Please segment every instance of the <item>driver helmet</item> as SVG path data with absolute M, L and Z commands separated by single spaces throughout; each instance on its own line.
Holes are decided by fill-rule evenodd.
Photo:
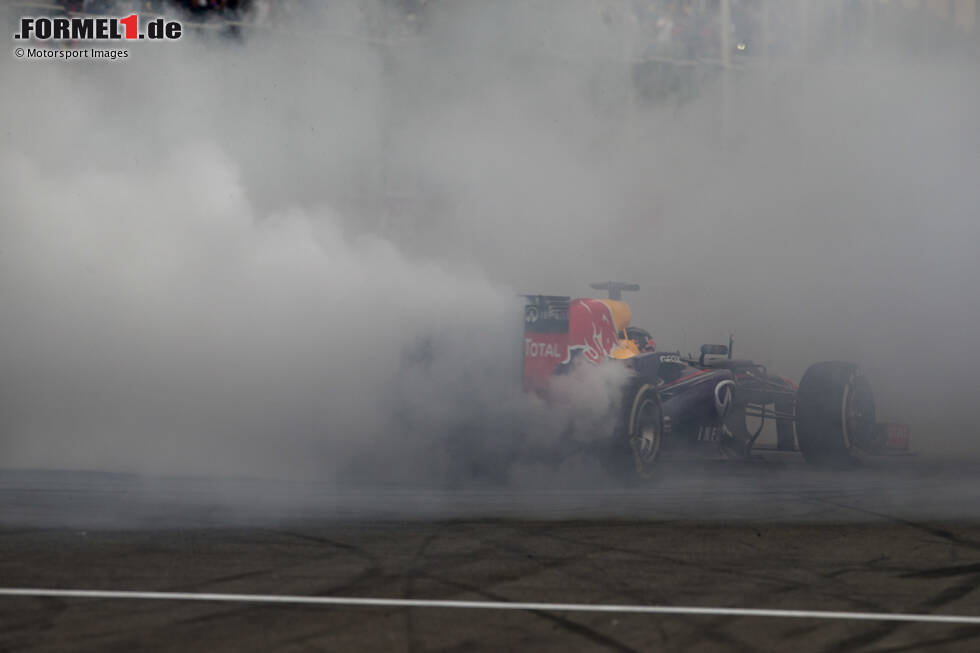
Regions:
M 650 333 L 644 329 L 637 327 L 627 327 L 626 332 L 627 338 L 635 343 L 640 352 L 651 352 L 655 351 L 655 343 Z

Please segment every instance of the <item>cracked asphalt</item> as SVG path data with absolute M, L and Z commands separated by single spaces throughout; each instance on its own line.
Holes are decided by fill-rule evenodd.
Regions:
M 863 469 L 844 472 L 816 472 L 789 458 L 772 457 L 758 464 L 694 463 L 675 465 L 650 487 L 525 488 L 339 487 L 246 480 L 154 479 L 76 472 L 0 471 L 0 586 L 28 587 L 582 603 L 652 604 L 980 615 L 980 465 L 906 459 L 875 462 Z M 738 617 L 242 604 L 88 599 L 0 598 L 0 650 L 470 651 L 479 650 L 753 651 L 757 650 L 836 651 L 980 650 L 980 626 Z

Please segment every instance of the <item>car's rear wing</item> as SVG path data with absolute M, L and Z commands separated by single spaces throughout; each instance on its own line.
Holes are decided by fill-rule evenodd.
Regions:
M 525 391 L 544 392 L 557 367 L 568 360 L 569 356 L 568 336 L 569 332 L 569 314 L 570 296 L 526 295 L 525 307 L 523 381 Z

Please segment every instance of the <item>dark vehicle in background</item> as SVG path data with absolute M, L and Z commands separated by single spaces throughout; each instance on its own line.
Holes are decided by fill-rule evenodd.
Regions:
M 770 373 L 765 366 L 751 360 L 733 358 L 731 337 L 728 345 L 703 344 L 697 357 L 658 350 L 646 331 L 630 326 L 630 307 L 620 299 L 622 290 L 639 290 L 637 285 L 607 282 L 592 284 L 592 288 L 609 291 L 609 299 L 574 299 L 562 296 L 526 295 L 525 312 L 524 389 L 547 397 L 549 380 L 582 364 L 622 364 L 632 372 L 623 390 L 620 413 L 604 448 L 607 460 L 645 477 L 653 474 L 661 455 L 672 450 L 711 450 L 733 457 L 749 457 L 766 423 L 775 422 L 778 450 L 799 450 L 809 464 L 831 466 L 852 465 L 860 454 L 908 449 L 908 434 L 905 425 L 878 424 L 871 385 L 855 363 L 834 361 L 811 364 L 798 385 L 790 379 Z

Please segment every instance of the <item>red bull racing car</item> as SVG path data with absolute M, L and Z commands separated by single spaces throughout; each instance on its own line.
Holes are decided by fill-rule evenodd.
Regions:
M 590 285 L 609 294 L 607 299 L 573 298 L 562 296 L 528 295 L 525 302 L 524 389 L 547 397 L 550 380 L 579 366 L 616 361 L 630 370 L 614 432 L 606 448 L 607 458 L 634 469 L 640 476 L 651 476 L 661 455 L 673 449 L 713 449 L 731 455 L 748 458 L 766 423 L 775 423 L 777 450 L 799 450 L 809 464 L 838 466 L 852 464 L 859 454 L 907 450 L 909 429 L 904 425 L 877 423 L 871 386 L 856 364 L 845 362 L 820 362 L 808 367 L 799 384 L 772 373 L 755 361 L 733 358 L 731 345 L 703 344 L 697 357 L 659 351 L 649 333 L 630 325 L 631 313 L 620 293 L 640 289 L 636 284 L 605 282 Z

